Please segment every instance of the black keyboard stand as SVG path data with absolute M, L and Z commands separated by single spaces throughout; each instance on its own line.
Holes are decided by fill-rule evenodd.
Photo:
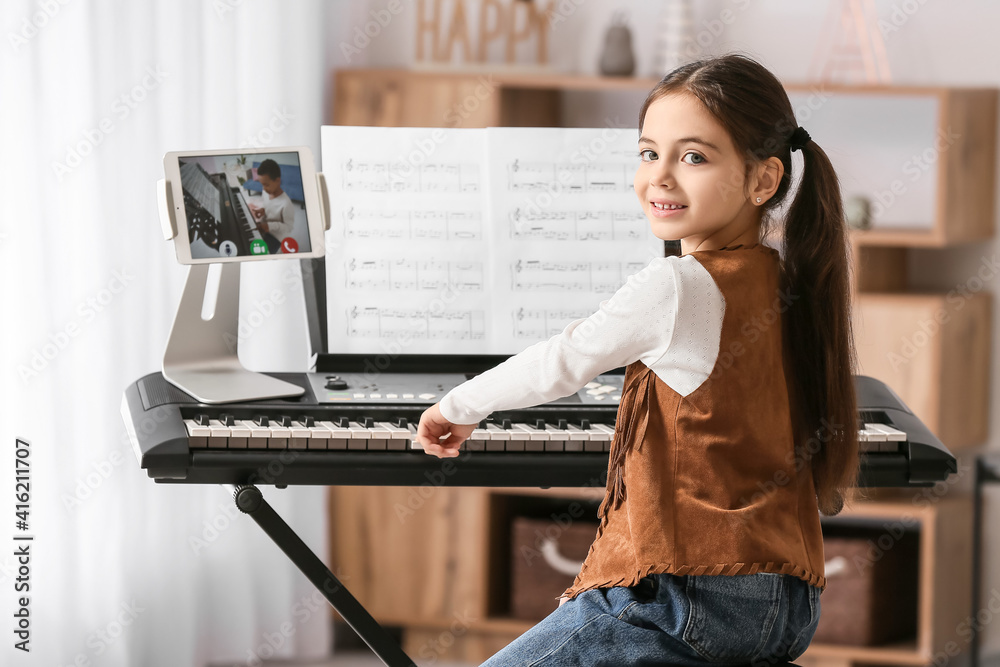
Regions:
M 259 489 L 252 485 L 223 485 L 232 492 L 237 508 L 255 521 L 325 597 L 332 606 L 371 649 L 387 667 L 416 667 L 392 636 L 378 623 L 313 552 L 264 499 Z
M 976 456 L 974 481 L 973 514 L 972 593 L 971 597 L 969 663 L 970 667 L 978 667 L 982 664 L 980 654 L 980 636 L 981 630 L 978 618 L 980 606 L 982 571 L 983 489 L 984 485 L 990 483 L 1000 483 L 1000 458 L 994 453 L 984 453 Z

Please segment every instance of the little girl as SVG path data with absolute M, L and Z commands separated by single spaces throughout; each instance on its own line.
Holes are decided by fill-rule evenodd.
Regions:
M 428 454 L 453 457 L 478 423 L 494 411 L 539 405 L 573 393 L 604 371 L 626 366 L 598 531 L 579 574 L 553 613 L 486 662 L 485 666 L 766 664 L 798 658 L 810 644 L 820 616 L 820 594 L 826 584 L 820 516 L 839 513 L 859 466 L 847 235 L 837 177 L 826 154 L 797 123 L 783 86 L 764 66 L 742 55 L 733 54 L 683 65 L 663 78 L 650 93 L 639 111 L 638 165 L 633 186 L 654 234 L 664 240 L 681 239 L 681 255 L 654 259 L 593 313 L 454 389 L 421 416 L 417 438 Z M 771 217 L 790 192 L 793 150 L 803 152 L 801 181 L 782 222 Z M 778 222 L 783 254 L 762 243 Z

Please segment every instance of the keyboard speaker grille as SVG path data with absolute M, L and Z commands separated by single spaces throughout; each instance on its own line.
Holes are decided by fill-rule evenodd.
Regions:
M 165 380 L 159 373 L 141 379 L 138 383 L 138 388 L 145 411 L 167 403 L 190 403 L 195 402 L 192 398 Z

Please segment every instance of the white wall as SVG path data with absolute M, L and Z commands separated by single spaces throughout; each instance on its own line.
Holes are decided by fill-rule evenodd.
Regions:
M 876 11 L 887 27 L 885 41 L 893 82 L 903 84 L 1000 87 L 1000 2 L 989 0 L 893 0 L 875 0 Z M 699 0 L 692 2 L 695 30 L 708 55 L 740 50 L 760 60 L 784 81 L 806 81 L 810 62 L 828 11 L 826 2 L 794 0 Z M 596 74 L 604 31 L 616 10 L 629 12 L 639 75 L 655 76 L 653 56 L 657 23 L 663 3 L 646 0 L 599 2 L 592 0 L 557 0 L 556 7 L 570 7 L 566 21 L 552 29 L 550 64 L 559 71 Z M 972 277 L 985 259 L 992 259 L 1000 249 L 1000 240 L 941 251 L 916 251 L 910 269 L 911 283 L 922 290 L 946 291 Z M 406 67 L 414 55 L 415 12 L 409 7 L 378 30 L 360 53 L 352 53 L 347 66 Z M 565 96 L 564 124 L 575 126 L 601 126 L 609 119 L 619 118 L 622 126 L 636 126 L 638 109 L 645 94 L 574 93 Z M 1000 530 L 996 526 L 998 492 L 988 489 L 985 519 L 983 605 L 1000 589 Z M 354 11 L 354 25 L 339 28 L 350 40 L 376 12 L 388 6 L 388 0 L 368 0 L 367 11 Z M 1000 652 L 1000 624 L 991 623 L 984 630 L 983 655 Z M 960 474 L 952 492 L 965 492 L 971 489 L 971 472 Z M 1000 449 L 1000 434 L 993 422 L 984 449 Z M 992 386 L 997 387 L 1000 357 L 995 345 L 992 354 Z M 1000 391 L 991 391 L 991 413 L 1000 410 Z M 969 470 L 975 457 L 962 453 L 960 470 Z M 995 293 L 997 277 L 992 278 L 984 288 Z M 995 306 L 993 332 L 1000 332 L 1000 324 Z

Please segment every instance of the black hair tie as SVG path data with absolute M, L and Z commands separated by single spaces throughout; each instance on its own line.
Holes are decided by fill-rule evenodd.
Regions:
M 791 135 L 788 141 L 792 152 L 803 149 L 808 141 L 812 140 L 807 131 L 802 127 L 798 126 Z

